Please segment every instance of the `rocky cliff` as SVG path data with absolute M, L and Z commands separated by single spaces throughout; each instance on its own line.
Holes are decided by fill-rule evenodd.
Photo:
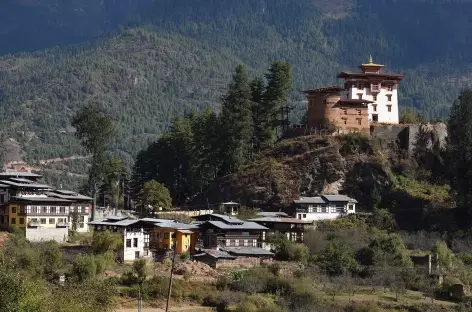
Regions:
M 318 194 L 346 194 L 355 198 L 359 201 L 361 206 L 368 208 L 371 204 L 376 192 L 380 192 L 389 186 L 389 169 L 387 156 L 382 154 L 375 141 L 367 137 L 356 134 L 336 137 L 305 136 L 281 141 L 272 149 L 262 154 L 254 162 L 238 173 L 228 176 L 214 184 L 209 190 L 198 199 L 202 201 L 216 202 L 235 200 L 247 205 L 264 204 L 275 206 L 286 206 L 300 196 L 314 196 Z

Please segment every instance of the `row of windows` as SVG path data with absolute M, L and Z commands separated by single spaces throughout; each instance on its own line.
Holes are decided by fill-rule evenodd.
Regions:
M 376 90 L 374 91 L 380 90 L 380 86 L 375 84 L 372 84 L 372 90 Z M 386 85 L 387 92 L 388 91 L 392 91 L 393 89 L 392 85 L 388 84 L 390 85 Z M 364 84 L 358 84 L 357 87 L 357 89 L 362 90 L 364 89 Z M 354 88 L 354 85 L 353 86 Z
M 356 121 L 358 125 L 362 125 L 362 119 L 360 118 L 356 118 Z M 342 118 L 343 124 L 346 125 L 347 125 L 347 120 L 349 119 L 345 118 Z
M 134 238 L 132 239 L 126 239 L 126 247 L 129 248 L 134 247 L 138 247 L 138 238 Z
M 387 97 L 387 101 L 391 102 L 392 98 L 392 95 L 391 94 L 387 94 L 386 97 Z M 363 99 L 363 94 L 361 93 L 356 94 L 358 95 L 358 99 Z M 373 101 L 377 101 L 378 98 L 377 95 L 373 95 Z
M 240 246 L 240 239 L 226 239 L 226 243 L 225 241 L 226 247 L 234 246 L 236 247 Z M 241 246 L 248 247 L 257 247 L 257 240 L 241 240 L 242 245 Z
M 373 104 L 372 107 L 373 107 L 373 111 L 376 112 L 377 112 L 377 104 Z M 387 105 L 388 112 L 391 112 L 392 110 L 392 105 Z
M 28 213 L 26 214 L 34 213 L 41 214 L 41 213 L 45 214 L 52 213 L 68 213 L 71 211 L 78 211 L 76 212 L 81 213 L 83 212 L 88 213 L 88 207 L 77 206 L 75 210 L 74 208 L 75 207 L 67 207 L 63 206 L 59 207 L 55 206 L 26 206 L 26 210 L 24 207 L 19 207 L 19 210 L 16 206 L 12 206 L 12 213 L 16 214 L 18 210 L 20 214 Z

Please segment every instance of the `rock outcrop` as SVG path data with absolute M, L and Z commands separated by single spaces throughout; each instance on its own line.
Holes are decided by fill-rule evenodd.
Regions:
M 279 142 L 273 149 L 262 154 L 251 164 L 238 173 L 226 177 L 218 181 L 198 199 L 202 201 L 219 202 L 234 200 L 246 205 L 264 204 L 286 206 L 291 204 L 293 200 L 301 196 L 314 196 L 318 194 L 346 194 L 355 198 L 363 205 L 371 203 L 374 190 L 380 191 L 389 186 L 388 171 L 388 166 L 382 164 L 382 155 L 374 151 L 373 143 L 370 138 L 359 135 L 336 137 L 305 136 Z

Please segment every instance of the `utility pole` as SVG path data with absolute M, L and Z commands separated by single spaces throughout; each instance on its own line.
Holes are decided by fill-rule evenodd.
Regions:
M 174 269 L 176 254 L 177 245 L 177 241 L 174 242 L 173 250 L 174 248 L 173 253 L 171 269 L 170 277 L 168 289 L 168 294 L 167 299 L 166 308 L 165 312 L 168 312 L 169 310 L 169 304 L 171 296 L 172 282 Z
M 141 312 L 142 310 L 142 303 L 141 288 L 141 284 L 142 286 L 141 282 L 139 286 L 138 301 L 138 312 Z

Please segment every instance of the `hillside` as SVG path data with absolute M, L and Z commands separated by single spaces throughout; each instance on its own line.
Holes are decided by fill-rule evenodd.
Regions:
M 99 2 L 95 1 L 9 0 L 0 2 L 0 38 L 4 44 L 0 53 L 28 51 L 49 47 L 50 49 L 32 53 L 21 53 L 0 58 L 0 104 L 1 130 L 21 143 L 29 160 L 81 154 L 77 140 L 72 135 L 68 118 L 78 107 L 91 100 L 99 102 L 112 113 L 119 132 L 110 149 L 120 154 L 130 163 L 137 152 L 166 129 L 170 120 L 191 110 L 206 107 L 219 108 L 220 97 L 236 64 L 245 63 L 253 73 L 260 73 L 273 60 L 283 58 L 293 64 L 295 90 L 335 83 L 337 71 L 355 67 L 372 54 L 375 61 L 386 63 L 388 71 L 399 71 L 407 76 L 400 89 L 401 107 L 415 107 L 428 118 L 444 117 L 461 87 L 470 84 L 469 70 L 472 60 L 468 30 L 471 7 L 458 1 L 439 4 L 422 1 L 367 1 L 283 0 L 273 1 L 249 0 L 241 2 L 227 1 L 152 0 L 144 1 L 111 0 Z M 297 121 L 303 112 L 302 95 L 295 91 L 292 98 L 298 106 L 292 118 Z M 129 26 L 115 28 L 123 23 Z M 79 45 L 64 46 L 71 42 Z

